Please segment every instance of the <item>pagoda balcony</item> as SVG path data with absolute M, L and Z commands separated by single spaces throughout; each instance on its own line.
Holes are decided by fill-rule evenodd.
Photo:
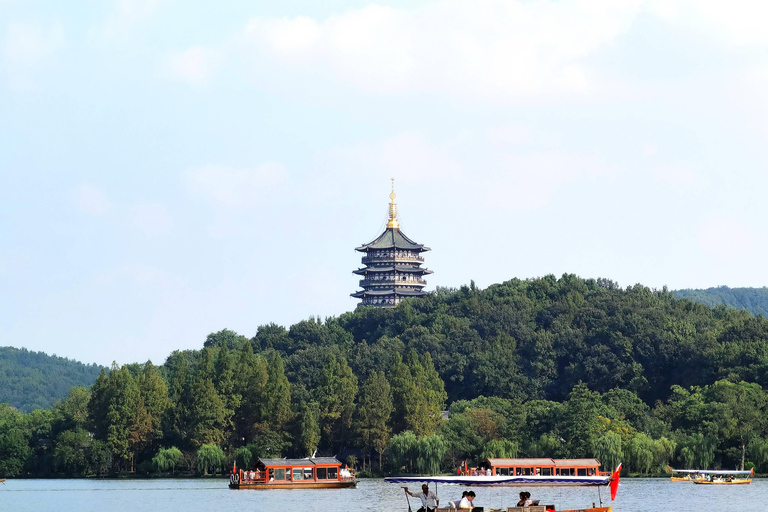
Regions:
M 385 263 L 395 261 L 395 262 L 424 263 L 424 258 L 419 256 L 413 256 L 409 257 L 405 256 L 366 256 L 362 258 L 362 264 L 367 265 L 373 263 Z
M 372 286 L 389 286 L 393 285 L 409 286 L 413 286 L 417 287 L 422 286 L 426 286 L 427 282 L 423 279 L 404 280 L 391 278 L 377 280 L 365 279 L 359 281 L 359 287 L 366 288 Z

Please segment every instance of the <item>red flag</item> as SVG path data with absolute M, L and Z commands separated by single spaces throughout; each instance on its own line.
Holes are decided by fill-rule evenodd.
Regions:
M 618 488 L 621 468 L 622 464 L 619 464 L 616 469 L 613 473 L 611 479 L 610 486 L 611 496 L 611 500 L 615 500 Z
M 233 474 L 236 473 L 236 468 L 235 464 L 236 464 L 233 460 L 233 465 L 232 472 Z

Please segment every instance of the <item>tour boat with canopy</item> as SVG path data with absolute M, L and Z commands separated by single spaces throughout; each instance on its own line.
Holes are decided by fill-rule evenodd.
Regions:
M 539 479 L 530 479 L 539 475 L 530 475 L 528 480 L 522 479 L 515 476 L 504 475 L 434 476 L 399 477 L 386 477 L 385 481 L 395 483 L 420 483 L 428 485 L 434 482 L 437 491 L 437 483 L 452 485 L 479 486 L 509 486 L 526 487 L 534 485 L 543 486 L 573 485 L 594 486 L 598 488 L 599 507 L 589 507 L 589 512 L 612 512 L 613 506 L 603 506 L 602 497 L 600 486 L 610 486 L 611 501 L 615 500 L 618 489 L 621 467 L 620 463 L 613 472 L 602 478 L 590 477 L 589 483 L 583 479 L 578 484 L 568 483 L 557 483 L 556 476 L 551 476 L 548 484 Z M 554 505 L 537 505 L 519 507 L 487 508 L 488 512 L 496 511 L 513 512 L 576 512 L 585 511 L 584 507 L 573 509 L 556 509 Z M 454 512 L 455 508 L 437 508 L 435 512 Z M 408 502 L 409 512 L 411 512 L 410 499 Z M 484 510 L 479 507 L 473 510 Z
M 668 466 L 668 470 L 674 475 L 669 480 L 676 482 L 692 482 L 696 484 L 713 485 L 727 485 L 750 484 L 752 479 L 753 470 L 702 470 L 696 469 L 688 470 L 674 469 Z M 675 476 L 676 473 L 683 476 Z
M 544 458 L 512 459 L 490 458 L 482 461 L 476 469 L 463 468 L 454 476 L 429 477 L 436 482 L 450 484 L 483 486 L 488 485 L 497 486 L 501 485 L 550 486 L 583 486 L 608 485 L 612 477 L 611 473 L 599 471 L 600 461 L 596 459 L 552 459 Z M 423 477 L 387 477 L 385 481 L 403 483 L 423 481 Z
M 334 457 L 317 457 L 301 459 L 265 459 L 259 458 L 252 470 L 237 469 L 233 464 L 229 487 L 233 489 L 256 489 L 339 488 L 354 487 L 356 483 L 356 478 L 350 470 L 341 467 L 342 463 Z

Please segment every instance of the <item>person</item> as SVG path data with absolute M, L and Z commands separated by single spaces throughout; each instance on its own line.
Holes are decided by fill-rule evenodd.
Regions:
M 404 487 L 405 492 L 411 496 L 415 496 L 419 497 L 422 503 L 422 507 L 416 512 L 434 512 L 439 505 L 439 500 L 435 494 L 429 490 L 428 484 L 422 484 L 422 493 L 415 494 L 409 491 L 408 487 Z
M 459 505 L 459 509 L 471 509 L 475 507 L 473 501 L 475 497 L 474 491 L 468 491 L 463 497 Z
M 519 502 L 517 504 L 518 507 L 525 507 L 532 506 L 534 501 L 530 499 L 532 495 L 528 492 L 523 491 L 519 493 L 520 498 Z

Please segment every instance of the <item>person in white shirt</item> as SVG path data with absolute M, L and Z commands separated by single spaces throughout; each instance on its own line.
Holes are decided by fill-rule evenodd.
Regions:
M 439 500 L 433 491 L 429 491 L 428 484 L 422 484 L 422 493 L 415 494 L 409 491 L 408 487 L 404 487 L 405 492 L 412 496 L 416 496 L 419 497 L 422 503 L 422 507 L 416 512 L 434 512 L 439 505 Z
M 459 505 L 459 509 L 470 509 L 474 508 L 473 501 L 475 497 L 475 493 L 473 491 L 469 491 L 462 499 Z

